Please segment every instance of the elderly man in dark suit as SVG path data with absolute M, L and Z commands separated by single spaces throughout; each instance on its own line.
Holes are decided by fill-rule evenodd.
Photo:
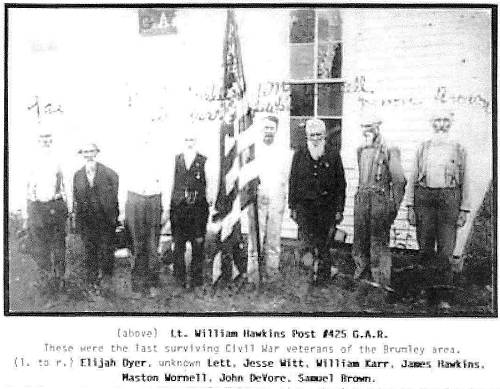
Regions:
M 319 119 L 309 119 L 306 123 L 307 146 L 299 149 L 294 153 L 289 180 L 289 207 L 291 211 L 291 216 L 297 223 L 302 232 L 305 249 L 312 252 L 314 257 L 313 268 L 313 282 L 324 281 L 329 277 L 332 263 L 327 247 L 327 242 L 329 231 L 342 221 L 344 208 L 346 183 L 342 161 L 337 151 L 326 144 L 326 128 L 324 122 Z
M 118 189 L 119 179 L 117 174 L 111 169 L 95 160 L 99 150 L 96 144 L 91 143 L 79 150 L 85 161 L 85 165 L 75 173 L 73 184 L 73 208 L 77 232 L 81 234 L 85 251 L 85 265 L 87 273 L 87 281 L 93 292 L 99 293 L 100 285 L 111 281 L 114 263 L 114 241 L 119 211 L 118 204 Z

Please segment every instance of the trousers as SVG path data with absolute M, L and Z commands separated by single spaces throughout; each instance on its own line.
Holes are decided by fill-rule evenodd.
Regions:
M 335 205 L 330 202 L 321 200 L 301 202 L 297 207 L 297 222 L 301 237 L 302 249 L 313 253 L 319 261 L 318 266 L 318 275 L 326 276 L 330 273 L 330 269 L 332 265 L 332 259 L 329 253 L 327 240 L 330 229 L 335 224 Z
M 355 269 L 354 278 L 360 279 L 369 267 L 373 281 L 385 286 L 389 286 L 391 279 L 391 268 L 392 264 L 391 255 L 389 247 L 390 235 L 390 228 L 394 214 L 393 205 L 388 194 L 369 190 L 364 191 L 358 191 L 355 197 L 354 214 L 353 258 L 355 263 Z
M 59 199 L 45 202 L 39 201 L 30 201 L 28 204 L 28 229 L 33 247 L 33 258 L 42 271 L 52 274 L 60 278 L 64 277 L 66 264 L 65 259 L 66 241 L 65 243 L 66 231 L 66 221 L 68 212 L 65 200 Z
M 263 254 L 265 270 L 266 275 L 272 278 L 278 273 L 280 260 L 281 248 L 281 231 L 284 209 L 284 202 L 277 203 L 270 198 L 259 194 L 257 199 L 260 245 Z M 257 240 L 255 221 L 255 210 L 253 205 L 248 206 L 248 227 L 249 231 L 248 240 L 248 259 L 247 272 L 249 280 L 255 282 L 258 280 L 258 263 Z
M 157 250 L 158 248 L 161 230 L 161 215 L 162 211 L 161 198 L 161 194 L 145 196 L 129 191 L 125 209 L 125 222 L 130 232 L 135 259 L 132 271 L 132 285 L 133 289 L 139 289 L 144 287 L 153 286 L 158 282 L 160 267 L 160 263 Z
M 91 283 L 97 281 L 100 270 L 102 275 L 111 276 L 113 271 L 114 261 L 115 228 L 105 223 L 99 223 L 97 219 L 95 222 L 86 223 L 82 228 L 81 234 L 85 252 L 85 266 L 87 274 L 87 281 Z
M 457 228 L 456 224 L 460 210 L 461 196 L 460 188 L 428 188 L 417 186 L 415 188 L 415 196 L 414 207 L 416 218 L 416 223 L 417 238 L 423 262 L 427 264 L 433 263 L 438 269 L 438 282 L 448 282 L 451 275 L 451 262 L 456 241 L 456 236 Z
M 201 202 L 189 205 L 184 202 L 171 206 L 170 215 L 174 245 L 174 277 L 182 283 L 186 282 L 186 268 L 185 257 L 186 243 L 190 241 L 192 249 L 192 257 L 190 267 L 190 277 L 192 286 L 200 286 L 203 282 L 203 272 L 204 248 L 207 220 L 208 222 L 208 205 L 203 198 Z

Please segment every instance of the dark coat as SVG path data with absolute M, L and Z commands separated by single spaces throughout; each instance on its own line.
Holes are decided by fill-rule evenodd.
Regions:
M 94 186 L 91 188 L 89 184 L 84 166 L 75 173 L 73 183 L 73 209 L 75 213 L 75 218 L 77 230 L 81 231 L 82 227 L 94 224 L 99 221 L 107 225 L 111 228 L 116 228 L 119 213 L 118 202 L 118 191 L 119 179 L 117 173 L 111 169 L 100 163 L 97 163 L 94 181 Z M 93 205 L 92 196 L 95 196 Z
M 315 161 L 311 156 L 306 146 L 298 149 L 294 154 L 290 173 L 289 184 L 289 209 L 296 210 L 305 204 L 317 203 L 319 207 L 327 205 L 332 211 L 343 213 L 344 208 L 346 184 L 343 165 L 340 156 L 337 151 L 332 148 L 327 146 L 324 154 L 319 160 Z

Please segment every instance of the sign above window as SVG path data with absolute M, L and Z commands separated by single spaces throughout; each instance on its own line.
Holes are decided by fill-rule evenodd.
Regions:
M 144 36 L 177 34 L 177 27 L 174 22 L 177 10 L 170 8 L 146 8 L 138 10 L 139 20 L 139 33 Z

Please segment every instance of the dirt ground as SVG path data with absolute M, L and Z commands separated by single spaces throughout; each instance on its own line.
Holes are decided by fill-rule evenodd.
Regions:
M 156 296 L 134 298 L 131 294 L 130 269 L 130 258 L 117 259 L 112 284 L 99 296 L 89 293 L 83 283 L 83 252 L 81 242 L 75 235 L 69 235 L 67 242 L 67 284 L 64 292 L 59 292 L 49 286 L 40 286 L 38 282 L 38 271 L 32 258 L 19 252 L 18 235 L 21 221 L 12 214 L 9 223 L 9 311 L 13 313 L 37 312 L 42 313 L 136 313 L 140 314 L 183 313 L 197 314 L 218 313 L 316 314 L 349 315 L 359 314 L 405 316 L 489 316 L 496 315 L 496 303 L 493 299 L 495 286 L 494 279 L 496 263 L 494 243 L 493 192 L 491 187 L 474 222 L 474 226 L 465 253 L 464 277 L 461 286 L 452 290 L 436 286 L 434 269 L 422 266 L 415 251 L 393 250 L 392 286 L 396 293 L 391 293 L 388 301 L 380 300 L 379 290 L 365 283 L 357 284 L 352 280 L 353 264 L 348 244 L 330 251 L 342 274 L 320 286 L 311 285 L 311 270 L 300 263 L 294 254 L 294 244 L 290 241 L 283 242 L 281 277 L 276 281 L 253 290 L 237 282 L 224 286 L 212 287 L 209 279 L 210 262 L 205 263 L 206 280 L 204 288 L 196 290 L 185 290 L 175 285 L 169 266 L 165 265 L 161 274 L 161 285 Z M 446 311 L 438 310 L 436 299 L 444 293 L 450 297 L 451 309 Z
M 201 314 L 213 312 L 238 313 L 329 313 L 338 315 L 367 314 L 385 314 L 399 316 L 427 316 L 442 315 L 487 316 L 493 314 L 491 285 L 478 283 L 466 278 L 463 287 L 454 290 L 454 297 L 451 310 L 439 312 L 433 298 L 437 289 L 432 287 L 432 271 L 421 267 L 414 252 L 393 252 L 393 278 L 392 285 L 396 291 L 386 303 L 376 297 L 379 290 L 367 284 L 355 284 L 351 277 L 353 266 L 347 245 L 332 251 L 343 274 L 321 286 L 311 286 L 311 271 L 295 260 L 292 246 L 285 242 L 282 258 L 283 267 L 280 280 L 255 290 L 250 290 L 238 283 L 212 288 L 208 279 L 204 288 L 195 291 L 182 289 L 176 286 L 169 267 L 164 266 L 161 276 L 161 285 L 157 296 L 132 297 L 130 291 L 130 261 L 126 258 L 117 260 L 111 287 L 98 296 L 87 291 L 83 283 L 82 255 L 81 244 L 72 234 L 68 239 L 67 268 L 68 283 L 64 292 L 58 292 L 49 286 L 41 287 L 38 283 L 38 273 L 35 263 L 30 257 L 19 252 L 14 238 L 10 245 L 9 293 L 10 299 L 10 312 L 15 313 L 29 312 L 66 313 L 72 312 L 85 313 L 105 312 L 110 313 L 194 313 Z

